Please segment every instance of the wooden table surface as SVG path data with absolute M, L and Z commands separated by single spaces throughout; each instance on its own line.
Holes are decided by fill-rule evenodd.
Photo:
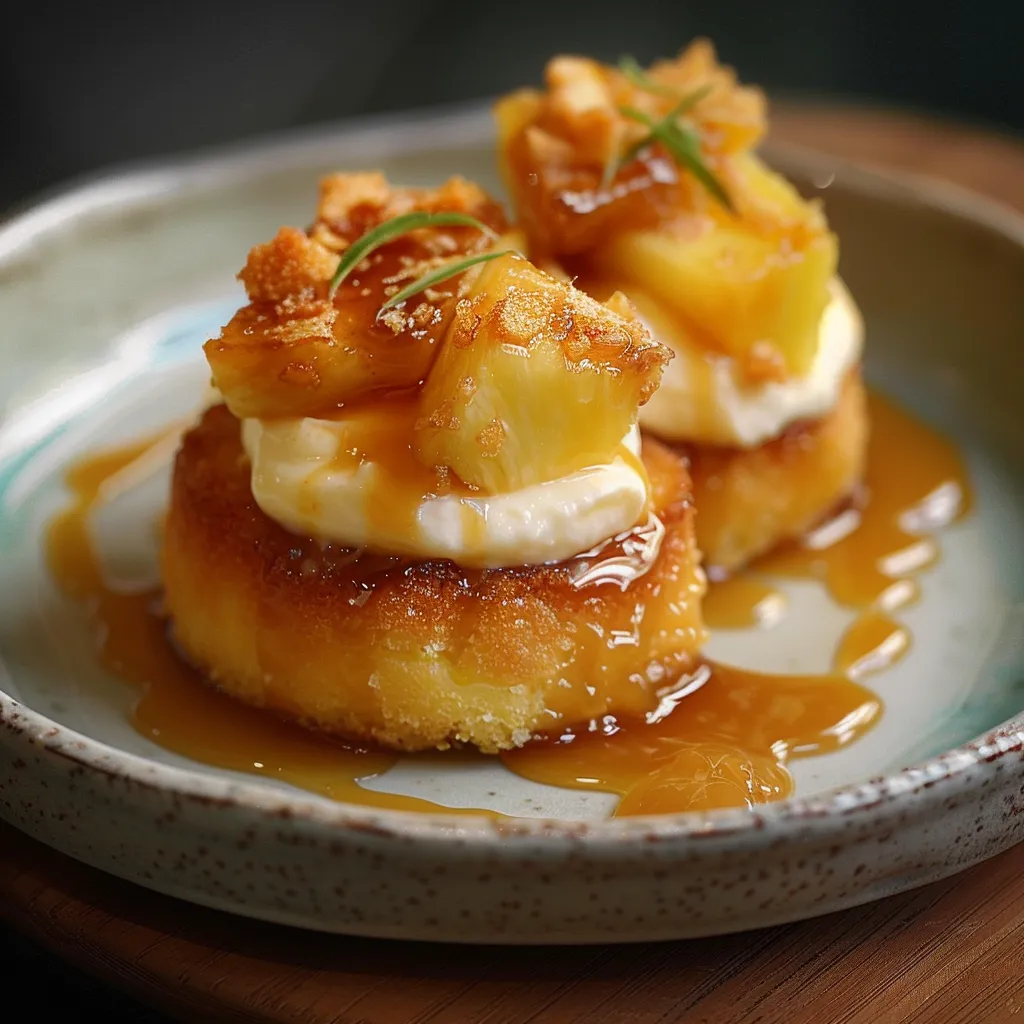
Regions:
M 25 995 L 40 1007 L 94 1013 L 107 1022 L 154 1020 L 393 1024 L 452 1021 L 485 1024 L 698 1021 L 708 1024 L 820 1024 L 895 1021 L 1010 1021 L 1024 1004 L 1024 845 L 951 879 L 873 904 L 815 920 L 735 936 L 651 945 L 554 948 L 451 947 L 326 936 L 261 924 L 195 907 L 130 886 L 51 851 L 5 826 L 0 826 L 0 920 L 40 948 L 115 989 L 130 993 L 140 1004 L 106 1002 L 106 991 L 73 979 L 42 984 L 49 960 L 29 954 L 41 972 Z M 806 106 L 776 111 L 775 136 L 866 163 L 894 167 L 952 180 L 1024 210 L 1024 144 L 983 131 L 878 111 Z M 52 1000 L 58 991 L 71 992 L 76 1006 L 58 1007 Z M 0 969 L 10 992 L 16 981 L 5 958 Z M 10 930 L 0 938 L 15 949 Z

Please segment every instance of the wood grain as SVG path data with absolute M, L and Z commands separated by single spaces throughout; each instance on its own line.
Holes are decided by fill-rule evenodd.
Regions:
M 46 849 L 6 826 L 0 826 L 0 915 L 48 949 L 185 1021 L 413 1024 L 456 1020 L 467 1024 L 644 1023 L 684 1019 L 735 1024 L 855 1024 L 888 1020 L 960 1022 L 1002 1020 L 1024 1006 L 1024 847 L 1018 847 L 955 878 L 867 906 L 807 922 L 732 936 L 676 943 L 570 948 L 456 947 L 327 936 L 256 923 L 146 893 Z
M 185 1021 L 403 1024 L 454 1021 L 472 1024 L 560 1024 L 566 1022 L 650 1024 L 681 1019 L 717 1024 L 843 1024 L 1000 1021 L 1012 1018 L 1024 1004 L 1024 845 L 952 879 L 855 910 L 779 928 L 699 941 L 619 947 L 521 949 L 437 946 L 324 936 L 246 921 L 147 893 L 52 852 L 5 826 L 0 826 L 0 918 L 63 958 Z M 855 160 L 943 177 L 1024 210 L 1024 145 L 992 133 L 886 112 L 804 105 L 776 111 L 774 136 Z

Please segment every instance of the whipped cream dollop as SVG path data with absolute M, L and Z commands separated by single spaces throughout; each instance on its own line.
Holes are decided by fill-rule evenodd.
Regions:
M 467 568 L 493 568 L 563 561 L 633 527 L 645 518 L 649 487 L 640 457 L 640 429 L 634 426 L 623 439 L 617 454 L 606 464 L 586 467 L 556 479 L 502 494 L 461 493 L 425 494 L 421 477 L 400 471 L 389 458 L 375 459 L 371 453 L 352 457 L 358 425 L 341 415 L 331 420 L 311 417 L 242 421 L 242 442 L 250 461 L 253 499 L 267 515 L 291 531 L 347 547 L 362 548 L 420 559 L 450 559 Z
M 666 440 L 752 448 L 778 436 L 793 422 L 824 416 L 835 405 L 847 373 L 860 361 L 863 345 L 863 322 L 854 300 L 840 280 L 834 279 L 830 286 L 830 300 L 821 319 L 817 352 L 806 375 L 754 383 L 745 380 L 733 359 L 713 356 L 686 341 L 656 307 L 641 308 L 641 317 L 654 337 L 673 349 L 676 355 L 666 368 L 660 388 L 640 411 L 640 424 Z

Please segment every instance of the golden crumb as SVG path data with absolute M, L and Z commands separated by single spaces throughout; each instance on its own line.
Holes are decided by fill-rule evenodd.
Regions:
M 329 280 L 337 265 L 338 259 L 335 254 L 297 229 L 283 226 L 272 241 L 254 247 L 250 252 L 245 266 L 238 275 L 245 286 L 249 300 L 280 302 L 296 296 L 311 297 L 319 287 Z
M 320 183 L 317 217 L 321 221 L 341 223 L 346 219 L 352 210 L 360 206 L 383 208 L 388 204 L 393 190 L 386 178 L 380 171 L 356 173 L 338 173 L 327 176 Z
M 311 231 L 313 237 L 332 247 L 344 247 L 384 221 L 412 212 L 458 212 L 473 216 L 500 232 L 507 226 L 501 206 L 476 184 L 457 176 L 434 188 L 393 187 L 380 172 L 333 174 L 322 180 L 316 221 Z M 443 230 L 435 235 L 436 255 L 451 254 L 460 250 L 456 235 Z

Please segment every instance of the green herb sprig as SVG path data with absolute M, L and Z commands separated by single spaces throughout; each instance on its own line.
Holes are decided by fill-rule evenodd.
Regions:
M 693 130 L 682 126 L 670 116 L 656 122 L 646 114 L 633 108 L 626 107 L 621 110 L 624 116 L 644 124 L 649 130 L 649 141 L 657 140 L 669 151 L 677 163 L 688 170 L 729 212 L 735 212 L 731 198 L 720 181 L 706 165 L 700 151 L 699 138 Z
M 387 220 L 367 233 L 345 250 L 331 279 L 327 296 L 333 300 L 338 288 L 352 270 L 373 251 L 407 233 L 421 228 L 453 226 L 462 226 L 475 228 L 494 240 L 499 237 L 490 227 L 472 216 L 455 212 L 413 212 Z
M 429 271 L 393 295 L 383 304 L 378 312 L 378 317 L 387 310 L 396 306 L 416 294 L 458 275 L 475 266 L 515 252 L 511 249 L 479 254 L 448 262 Z
M 734 212 L 734 205 L 725 187 L 706 164 L 700 150 L 700 137 L 692 128 L 681 123 L 679 119 L 687 113 L 711 91 L 711 85 L 705 85 L 680 98 L 677 91 L 656 81 L 631 57 L 626 56 L 619 60 L 619 69 L 631 83 L 643 91 L 678 100 L 665 117 L 657 121 L 638 109 L 628 106 L 620 108 L 621 115 L 645 125 L 649 133 L 620 154 L 615 154 L 606 162 L 601 179 L 601 188 L 608 188 L 622 168 L 634 160 L 643 149 L 657 141 L 671 154 L 677 164 L 687 170 L 730 212 Z
M 621 57 L 618 62 L 618 68 L 627 79 L 635 86 L 644 91 L 674 99 L 678 99 L 678 92 L 670 86 L 658 82 L 650 76 L 632 56 L 626 55 Z

